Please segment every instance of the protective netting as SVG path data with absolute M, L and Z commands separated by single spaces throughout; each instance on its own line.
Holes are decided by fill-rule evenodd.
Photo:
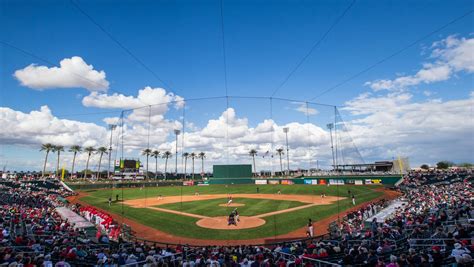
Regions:
M 276 176 L 287 175 L 289 170 L 293 173 L 309 173 L 333 169 L 333 165 L 339 165 L 363 163 L 363 159 L 351 137 L 351 127 L 343 120 L 336 107 L 312 102 L 301 102 L 284 99 L 263 97 L 229 97 L 191 99 L 146 105 L 137 108 L 123 111 L 119 121 L 117 144 L 119 158 L 141 159 L 143 170 L 147 169 L 150 177 L 154 177 L 155 172 L 170 176 L 200 174 L 212 171 L 212 166 L 218 164 L 252 164 L 254 173 L 263 176 Z

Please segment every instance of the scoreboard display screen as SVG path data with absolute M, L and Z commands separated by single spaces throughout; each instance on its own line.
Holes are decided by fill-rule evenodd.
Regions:
M 123 163 L 124 168 L 131 169 L 132 169 L 136 168 L 137 162 L 136 160 L 124 160 Z

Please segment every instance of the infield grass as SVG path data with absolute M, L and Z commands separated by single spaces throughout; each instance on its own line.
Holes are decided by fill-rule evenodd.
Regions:
M 221 199 L 204 200 L 188 202 L 158 205 L 156 207 L 189 213 L 212 217 L 229 215 L 236 207 L 224 207 L 218 205 L 223 204 L 227 204 L 227 198 L 219 198 Z M 275 200 L 267 199 L 234 198 L 232 203 L 238 203 L 243 204 L 246 206 L 237 207 L 240 215 L 245 216 L 252 216 L 286 209 L 306 205 L 308 204 L 296 201 Z

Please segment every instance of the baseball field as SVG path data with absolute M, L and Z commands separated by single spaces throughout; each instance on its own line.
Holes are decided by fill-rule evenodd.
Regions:
M 369 185 L 365 186 L 335 185 L 212 185 L 210 186 L 180 186 L 95 190 L 82 191 L 73 201 L 97 207 L 113 215 L 116 220 L 131 225 L 137 236 L 156 241 L 175 243 L 217 243 L 227 242 L 240 243 L 244 242 L 255 243 L 259 241 L 305 237 L 307 221 L 311 218 L 315 223 L 315 235 L 327 231 L 328 223 L 343 215 L 347 211 L 377 198 L 386 197 L 390 198 L 390 193 L 381 186 Z M 237 225 L 228 225 L 228 215 L 235 210 L 240 216 Z M 356 205 L 351 201 L 354 194 Z M 113 201 L 109 207 L 109 197 Z

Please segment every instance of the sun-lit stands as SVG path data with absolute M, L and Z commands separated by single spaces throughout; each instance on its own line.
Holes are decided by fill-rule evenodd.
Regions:
M 113 220 L 112 216 L 107 213 L 90 206 L 85 207 L 80 207 L 79 210 L 81 215 L 89 221 L 96 225 L 98 229 L 97 237 L 99 240 L 101 236 L 106 235 L 108 239 L 118 240 L 120 233 L 120 226 Z

